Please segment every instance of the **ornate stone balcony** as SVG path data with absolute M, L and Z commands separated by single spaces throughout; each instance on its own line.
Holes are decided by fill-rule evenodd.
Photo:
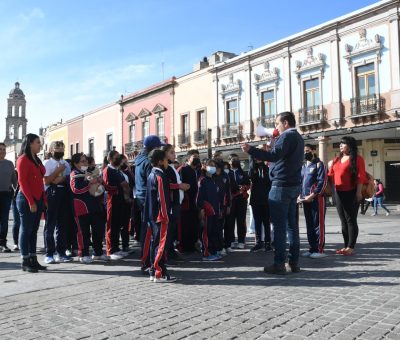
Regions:
M 351 98 L 351 118 L 355 118 L 371 116 L 379 114 L 383 110 L 384 106 L 384 100 L 377 95 L 371 95 L 369 96 L 364 96 Z
M 275 126 L 276 116 L 270 116 L 266 117 L 264 116 L 257 118 L 257 123 L 259 124 L 261 123 L 264 127 L 269 128 L 275 128 Z
M 179 134 L 178 137 L 178 146 L 181 147 L 189 146 L 190 144 L 190 135 L 188 134 Z
M 240 138 L 241 136 L 241 125 L 238 123 L 229 123 L 227 124 L 223 124 L 222 127 L 222 139 L 236 138 Z
M 124 147 L 125 153 L 129 154 L 142 148 L 143 146 L 143 142 L 141 141 L 136 141 L 134 142 L 130 142 L 125 144 Z
M 316 125 L 324 123 L 326 120 L 325 114 L 323 109 L 322 106 L 311 106 L 313 107 L 302 108 L 298 110 L 299 114 L 299 126 L 303 126 L 303 127 L 311 125 Z
M 194 132 L 194 144 L 196 144 L 198 145 L 207 143 L 207 130 L 198 130 Z

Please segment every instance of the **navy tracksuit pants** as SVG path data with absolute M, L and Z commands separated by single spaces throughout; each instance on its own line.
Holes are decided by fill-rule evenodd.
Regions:
M 46 221 L 44 229 L 44 239 L 46 251 L 46 256 L 53 256 L 56 251 L 61 256 L 65 256 L 66 246 L 67 218 L 66 214 L 70 211 L 65 207 L 69 205 L 67 201 L 68 197 L 67 189 L 64 187 L 60 187 L 52 184 L 46 191 L 48 200 L 48 207 L 46 215 Z M 54 232 L 56 232 L 56 237 L 54 240 Z
M 325 197 L 321 195 L 316 198 L 311 202 L 303 202 L 304 213 L 306 222 L 307 232 L 307 236 L 310 248 L 309 249 L 309 253 L 321 253 L 324 251 L 325 239 L 325 209 L 326 211 Z

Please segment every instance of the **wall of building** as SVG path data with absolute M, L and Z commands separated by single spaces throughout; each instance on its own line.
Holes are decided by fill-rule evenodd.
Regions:
M 72 157 L 73 154 L 79 152 L 83 152 L 83 116 L 79 117 L 71 120 L 66 122 L 66 123 L 68 127 L 68 145 L 66 145 L 66 157 L 68 158 Z M 71 155 L 71 145 L 73 151 Z

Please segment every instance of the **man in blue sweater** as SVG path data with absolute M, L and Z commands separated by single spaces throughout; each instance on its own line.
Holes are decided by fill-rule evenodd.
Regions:
M 271 221 L 274 227 L 274 241 L 275 251 L 274 264 L 264 268 L 264 272 L 272 274 L 286 274 L 285 260 L 286 244 L 286 235 L 288 235 L 289 245 L 289 252 L 288 254 L 289 266 L 292 272 L 299 272 L 300 270 L 298 263 L 300 247 L 298 219 L 297 220 L 296 205 L 297 198 L 301 191 L 301 186 L 302 180 L 301 173 L 304 157 L 304 142 L 301 136 L 295 128 L 296 124 L 295 115 L 291 112 L 283 112 L 278 114 L 275 123 L 280 135 L 276 140 L 271 150 L 267 151 L 258 149 L 247 144 L 242 145 L 242 150 L 248 153 L 257 159 L 271 162 L 270 169 L 271 189 L 269 194 L 268 201 L 271 213 Z

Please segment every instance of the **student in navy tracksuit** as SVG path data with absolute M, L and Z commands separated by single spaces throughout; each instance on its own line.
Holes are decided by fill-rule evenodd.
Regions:
M 158 136 L 150 135 L 145 137 L 143 144 L 143 148 L 135 159 L 135 204 L 140 211 L 142 218 L 139 238 L 141 245 L 141 262 L 142 264 L 141 269 L 142 273 L 147 275 L 150 264 L 149 259 L 149 255 L 151 236 L 151 230 L 143 220 L 145 199 L 147 190 L 147 180 L 152 168 L 151 163 L 149 159 L 149 155 L 152 150 L 159 148 L 165 144 L 161 142 Z
M 263 250 L 268 251 L 272 250 L 271 245 L 270 210 L 269 212 L 268 197 L 271 187 L 271 181 L 269 177 L 269 167 L 262 161 L 258 160 L 253 157 L 250 157 L 249 161 L 249 176 L 251 180 L 251 189 L 250 202 L 254 219 L 255 228 L 256 244 L 250 251 L 255 252 Z M 262 224 L 264 227 L 264 241 L 262 241 Z
M 110 163 L 103 171 L 103 179 L 107 193 L 107 211 L 106 234 L 106 243 L 107 255 L 113 260 L 118 260 L 124 257 L 127 254 L 120 251 L 119 242 L 120 233 L 123 223 L 124 203 L 125 205 L 122 183 L 126 181 L 119 169 L 121 161 L 120 155 L 117 151 L 113 150 L 108 153 L 108 159 Z
M 77 233 L 78 253 L 80 262 L 87 264 L 92 263 L 93 260 L 109 260 L 103 253 L 103 248 L 102 241 L 104 225 L 103 209 L 100 201 L 89 193 L 89 189 L 91 182 L 84 176 L 87 169 L 85 154 L 79 153 L 72 156 L 71 161 L 73 170 L 70 176 L 70 184 L 73 195 L 73 201 L 75 220 L 77 227 Z M 92 257 L 90 257 L 89 248 L 91 239 L 94 252 Z
M 235 240 L 235 223 L 237 223 L 238 249 L 244 249 L 247 229 L 246 222 L 248 191 L 250 188 L 250 181 L 248 175 L 243 171 L 237 154 L 231 154 L 229 157 L 231 166 L 230 175 L 232 202 L 230 213 L 228 217 L 228 230 L 225 239 L 226 247 L 229 248 L 236 247 Z
M 303 257 L 318 258 L 326 256 L 324 253 L 325 235 L 325 213 L 326 207 L 325 202 L 324 191 L 327 181 L 327 176 L 326 169 L 323 163 L 313 152 L 313 146 L 308 144 L 304 148 L 304 152 L 305 162 L 302 168 L 302 188 L 300 200 L 303 203 L 304 213 L 306 221 L 308 242 L 310 247 L 308 251 L 302 254 Z
M 152 234 L 151 240 L 150 255 L 151 268 L 150 269 L 150 281 L 159 282 L 172 282 L 176 280 L 167 273 L 166 260 L 167 243 L 171 214 L 171 207 L 169 186 L 169 182 L 165 172 L 168 166 L 168 160 L 165 151 L 156 149 L 149 153 L 149 159 L 152 165 L 152 169 L 147 181 L 147 187 L 145 201 L 144 218 L 144 222 L 150 226 Z
M 219 201 L 220 209 L 220 213 L 218 217 L 217 225 L 218 235 L 217 250 L 218 254 L 224 256 L 226 255 L 226 251 L 224 247 L 224 226 L 227 214 L 229 215 L 231 204 L 231 195 L 229 175 L 224 171 L 224 162 L 221 160 L 215 160 L 216 168 L 216 172 L 213 177 L 214 181 L 217 186 Z
M 202 239 L 202 246 L 203 260 L 210 261 L 214 261 L 222 258 L 217 254 L 218 246 L 218 220 L 220 213 L 220 199 L 218 192 L 219 187 L 216 184 L 212 176 L 216 173 L 216 168 L 214 160 L 207 160 L 203 166 L 202 171 L 202 175 L 199 180 L 198 188 L 198 192 L 196 204 L 200 212 L 200 219 Z
M 179 250 L 189 252 L 196 250 L 195 245 L 199 238 L 199 228 L 198 209 L 196 205 L 196 200 L 198 189 L 198 181 L 201 174 L 200 171 L 201 164 L 198 150 L 189 150 L 187 154 L 188 158 L 187 164 L 184 165 L 178 169 L 182 182 L 190 185 L 190 189 L 185 192 L 183 201 L 181 207 L 181 218 L 178 227 L 178 232 Z

